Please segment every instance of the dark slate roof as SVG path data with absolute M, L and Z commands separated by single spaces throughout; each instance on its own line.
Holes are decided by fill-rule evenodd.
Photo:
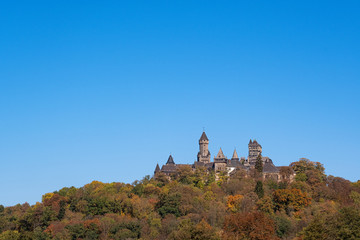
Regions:
M 197 166 L 201 167 L 205 166 L 205 163 L 200 161 L 194 162 L 194 165 Z
M 246 167 L 238 160 L 230 160 L 229 162 L 228 160 L 227 167 L 243 168 L 245 169 Z
M 205 167 L 211 169 L 209 168 L 214 168 L 214 162 L 208 162 L 210 163 L 206 163 L 205 166 Z
M 172 156 L 170 155 L 168 159 L 166 164 L 168 165 L 169 164 L 175 164 L 175 163 Z
M 279 172 L 278 168 L 272 163 L 270 162 L 266 162 L 263 166 L 263 172 L 268 173 L 275 173 Z
M 194 167 L 202 167 L 209 168 L 207 169 L 213 168 L 214 162 L 205 163 L 203 162 L 195 162 L 194 165 Z
M 157 173 L 160 171 L 160 168 L 158 164 L 157 164 L 154 172 Z
M 192 167 L 192 164 L 176 164 L 177 167 L 185 166 L 189 166 Z
M 201 136 L 199 141 L 209 141 L 204 131 Z
M 163 165 L 161 169 L 161 171 L 167 173 L 176 172 L 176 170 L 177 168 L 175 164 L 170 164 L 168 165 Z

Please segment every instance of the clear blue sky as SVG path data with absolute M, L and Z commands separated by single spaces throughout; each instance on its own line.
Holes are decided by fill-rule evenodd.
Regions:
M 7 206 L 25 202 L 34 203 L 41 200 L 41 195 L 68 186 L 79 187 L 93 180 L 131 182 L 153 172 L 156 163 L 164 164 L 171 152 L 176 163 L 192 163 L 196 158 L 199 138 L 204 127 L 209 138 L 212 157 L 221 147 L 229 158 L 235 146 L 240 156 L 247 156 L 247 144 L 250 138 L 256 138 L 263 146 L 263 155 L 271 157 L 276 165 L 286 165 L 303 157 L 324 163 L 327 174 L 339 176 L 355 181 L 359 179 L 360 113 L 360 32 L 359 1 L 183 1 L 75 1 L 4 1 L 0 8 L 0 203 Z

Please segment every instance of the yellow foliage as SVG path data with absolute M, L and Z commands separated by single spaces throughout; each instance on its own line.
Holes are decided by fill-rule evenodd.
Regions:
M 235 212 L 237 212 L 240 208 L 240 206 L 244 196 L 239 194 L 237 195 L 232 196 L 234 195 L 232 195 L 228 196 L 227 203 L 227 207 L 230 211 Z
M 42 202 L 43 202 L 48 199 L 51 199 L 53 197 L 54 193 L 46 193 L 46 194 L 42 196 Z

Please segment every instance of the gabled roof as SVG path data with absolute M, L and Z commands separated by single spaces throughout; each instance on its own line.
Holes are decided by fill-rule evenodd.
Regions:
M 236 149 L 234 149 L 234 153 L 233 154 L 232 159 L 239 159 L 238 155 L 237 154 Z
M 217 158 L 221 159 L 219 158 L 225 158 L 225 157 L 221 148 L 220 149 L 216 157 Z
M 166 164 L 168 165 L 169 164 L 175 164 L 175 163 L 172 156 L 170 155 L 168 159 Z
M 199 140 L 200 141 L 209 141 L 205 133 L 206 132 L 203 132 Z

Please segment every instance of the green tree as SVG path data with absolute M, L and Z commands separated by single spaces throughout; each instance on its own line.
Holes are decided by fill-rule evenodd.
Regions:
M 255 169 L 256 169 L 258 173 L 262 173 L 263 171 L 263 165 L 262 156 L 263 155 L 259 154 L 256 161 L 255 165 Z
M 177 193 L 175 194 L 164 194 L 160 196 L 160 199 L 157 205 L 157 207 L 159 214 L 163 217 L 164 217 L 168 214 L 173 214 L 177 217 L 181 216 L 180 215 L 180 209 L 179 211 L 181 195 Z
M 7 231 L 6 231 L 0 234 L 0 240 L 19 240 L 20 238 L 20 233 L 17 231 L 13 231 L 9 230 Z
M 274 220 L 275 220 L 276 228 L 276 233 L 278 237 L 283 238 L 290 233 L 291 227 L 291 222 L 288 217 L 279 215 L 277 216 L 276 216 Z
M 259 199 L 260 199 L 264 197 L 264 192 L 263 185 L 262 181 L 257 181 L 254 192 L 256 193 Z
M 170 235 L 170 239 L 175 240 L 186 240 L 190 239 L 197 240 L 218 240 L 220 239 L 216 232 L 204 219 L 197 224 L 196 225 L 189 219 L 184 219 L 179 225 L 178 229 L 175 231 Z

